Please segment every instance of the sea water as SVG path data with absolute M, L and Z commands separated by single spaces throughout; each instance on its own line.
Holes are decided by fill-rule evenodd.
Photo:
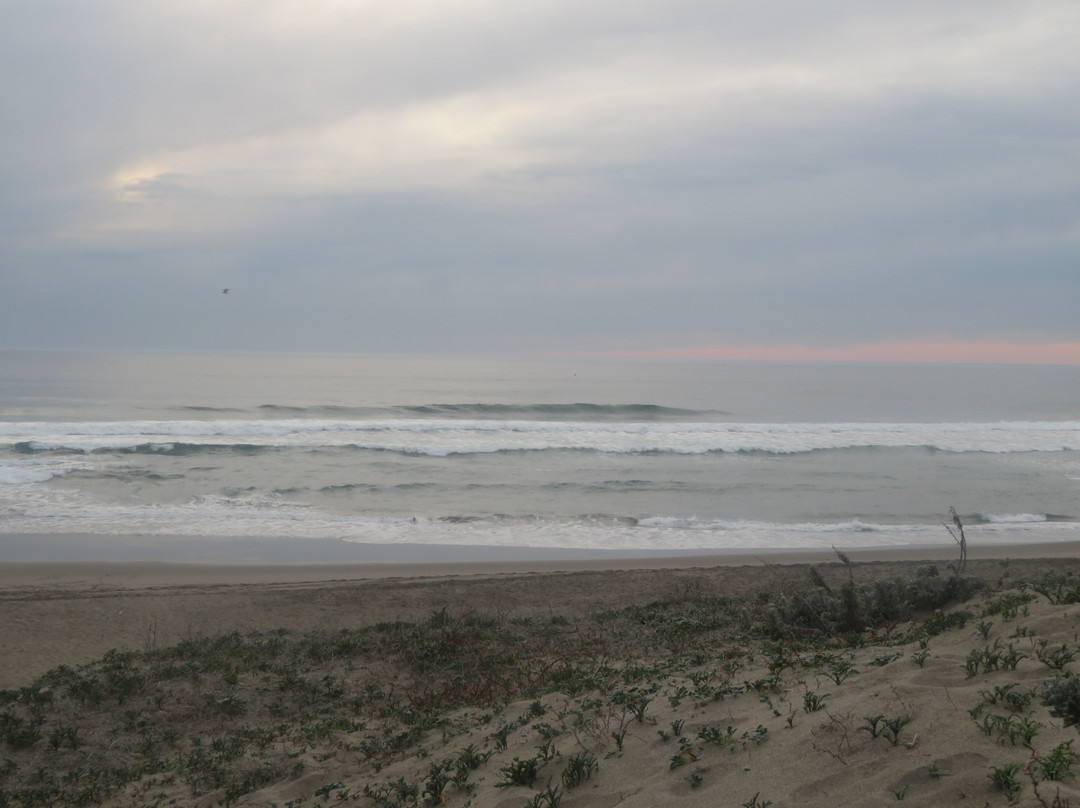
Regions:
M 515 547 L 626 552 L 947 545 L 953 541 L 941 523 L 955 506 L 975 544 L 1080 540 L 1080 368 L 1058 367 L 511 359 L 206 354 L 202 355 L 0 352 L 0 561 L 7 536 L 78 534 L 87 542 L 110 536 L 198 537 L 202 542 L 244 537 L 378 544 Z

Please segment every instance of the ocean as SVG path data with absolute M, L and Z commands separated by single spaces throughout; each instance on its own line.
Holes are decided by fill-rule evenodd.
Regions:
M 0 561 L 42 557 L 49 537 L 66 536 L 65 557 L 93 557 L 94 547 L 120 548 L 135 557 L 170 558 L 167 548 L 217 548 L 237 539 L 289 547 L 293 561 L 326 542 L 373 547 L 412 547 L 531 548 L 549 553 L 667 553 L 953 545 L 942 523 L 954 506 L 967 527 L 970 545 L 1080 540 L 1080 368 L 1060 367 L 559 359 L 499 359 L 322 355 L 73 353 L 0 351 Z

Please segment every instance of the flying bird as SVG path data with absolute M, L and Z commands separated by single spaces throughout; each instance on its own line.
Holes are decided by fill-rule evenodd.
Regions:
M 224 288 L 221 293 L 224 294 L 228 294 L 230 290 L 229 288 Z

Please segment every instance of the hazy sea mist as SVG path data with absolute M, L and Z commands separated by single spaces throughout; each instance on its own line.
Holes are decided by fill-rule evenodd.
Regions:
M 206 355 L 0 352 L 0 561 L 15 554 L 14 536 L 80 533 L 80 543 L 127 535 L 149 548 L 157 537 L 188 537 L 205 545 L 244 536 L 288 541 L 301 559 L 305 540 L 326 539 L 369 544 L 516 547 L 625 552 L 894 546 L 952 543 L 940 522 L 954 505 L 969 525 L 971 542 L 1018 543 L 1080 539 L 1080 371 L 1065 367 L 743 363 L 694 361 L 528 360 L 279 355 Z

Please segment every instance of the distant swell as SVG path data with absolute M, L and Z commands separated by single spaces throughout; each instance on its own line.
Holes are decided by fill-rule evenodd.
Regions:
M 425 405 L 404 405 L 380 408 L 333 405 L 296 406 L 274 404 L 260 405 L 257 409 L 263 413 L 293 416 L 319 416 L 373 419 L 384 418 L 416 418 L 504 420 L 579 421 L 615 421 L 648 422 L 667 420 L 714 419 L 731 414 L 722 411 L 682 409 L 651 404 L 605 404 L 583 403 L 561 404 L 436 403 Z
M 243 411 L 235 408 L 227 408 L 196 405 L 183 405 L 171 408 L 183 412 L 228 413 L 234 413 Z
M 527 405 L 474 403 L 470 404 L 441 404 L 401 407 L 396 409 L 422 417 L 448 417 L 505 419 L 606 420 L 649 421 L 667 419 L 685 419 L 725 413 L 674 408 L 648 404 L 632 404 L 606 405 L 586 403 L 562 404 L 531 404 Z
M 248 455 L 277 450 L 277 446 L 246 443 L 226 444 L 206 444 L 182 442 L 162 441 L 107 446 L 38 444 L 37 442 L 21 442 L 12 446 L 16 453 L 35 455 L 83 455 L 117 453 L 125 454 L 172 456 L 188 456 L 200 454 L 225 454 Z
M 244 443 L 238 444 L 214 445 L 175 442 L 166 444 L 158 443 L 145 443 L 130 447 L 123 447 L 119 449 L 102 449 L 94 450 L 99 452 L 116 451 L 133 454 L 152 454 L 170 456 L 188 456 L 205 453 L 228 453 L 242 455 L 250 455 L 273 450 L 277 447 Z

